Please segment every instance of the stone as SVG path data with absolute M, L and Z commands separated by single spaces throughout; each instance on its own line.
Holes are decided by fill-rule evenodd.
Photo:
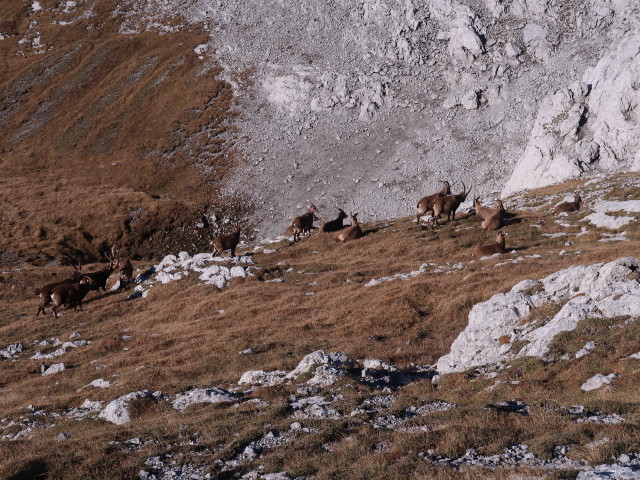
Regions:
M 238 396 L 226 390 L 214 387 L 213 388 L 203 389 L 193 389 L 182 394 L 176 395 L 172 403 L 173 408 L 181 411 L 192 405 L 200 403 L 231 403 L 237 401 Z
M 258 370 L 254 371 L 246 371 L 241 377 L 238 382 L 239 385 L 254 385 L 273 386 L 282 383 L 285 379 L 287 374 L 283 371 L 278 371 L 266 372 L 262 370 Z
M 147 390 L 141 390 L 143 391 L 132 392 L 124 395 L 115 400 L 111 401 L 98 415 L 98 418 L 119 425 L 125 424 L 131 421 L 128 409 L 129 404 L 132 400 L 148 398 L 149 399 L 154 399 L 158 397 L 158 394 L 153 394 Z
M 509 292 L 496 294 L 485 302 L 474 305 L 469 314 L 469 324 L 453 343 L 449 354 L 439 359 L 436 367 L 439 374 L 458 372 L 484 365 L 490 365 L 526 356 L 545 358 L 550 344 L 558 333 L 573 330 L 581 320 L 588 318 L 611 318 L 624 315 L 640 316 L 640 285 L 629 276 L 640 267 L 640 263 L 635 257 L 626 257 L 604 264 L 574 266 L 555 273 L 539 281 L 525 280 L 515 285 Z M 535 307 L 565 302 L 559 312 L 543 325 L 531 324 L 523 321 Z M 512 351 L 513 344 L 522 341 L 526 343 L 519 351 Z M 509 335 L 511 342 L 501 345 L 499 338 Z
M 64 363 L 56 363 L 58 364 L 53 364 L 48 367 L 43 373 L 42 371 L 42 375 L 49 375 L 61 372 L 65 370 L 65 368 Z
M 295 369 L 287 374 L 285 378 L 292 379 L 296 378 L 299 376 L 310 371 L 315 366 L 326 365 L 343 368 L 353 368 L 353 364 L 344 352 L 333 352 L 328 354 L 321 350 L 317 350 L 307 355 L 303 358 Z
M 581 390 L 585 391 L 590 391 L 598 389 L 605 385 L 609 385 L 619 376 L 616 374 L 610 374 L 608 375 L 598 374 L 588 379 L 581 387 Z
M 510 41 L 505 44 L 505 54 L 509 57 L 516 57 L 521 54 L 522 54 L 522 49 L 515 44 L 514 42 Z

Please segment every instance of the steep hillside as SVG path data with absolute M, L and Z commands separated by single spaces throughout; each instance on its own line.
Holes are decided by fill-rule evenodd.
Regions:
M 205 248 L 218 227 L 209 225 L 212 211 L 225 215 L 226 206 L 218 205 L 221 182 L 235 162 L 229 132 L 234 101 L 230 85 L 220 78 L 220 67 L 205 68 L 194 49 L 207 37 L 196 27 L 173 32 L 126 35 L 118 32 L 123 20 L 112 13 L 116 3 L 107 1 L 58 3 L 42 1 L 31 4 L 12 2 L 3 5 L 0 29 L 3 64 L 0 79 L 0 159 L 3 176 L 0 194 L 3 204 L 0 248 L 5 259 L 27 255 L 99 258 L 105 246 L 113 244 L 135 256 L 148 258 L 173 249 Z M 232 209 L 236 219 L 239 208 L 232 197 L 225 202 Z
M 434 229 L 417 227 L 414 216 L 364 224 L 365 237 L 349 243 L 336 243 L 334 234 L 315 234 L 294 245 L 284 238 L 272 243 L 240 245 L 237 260 L 176 252 L 154 265 L 136 263 L 138 284 L 125 290 L 89 295 L 82 312 L 64 311 L 62 317 L 34 317 L 38 301 L 32 289 L 67 274 L 68 267 L 20 267 L 2 271 L 0 325 L 0 412 L 0 475 L 4 478 L 242 478 L 246 479 L 427 478 L 599 478 L 614 470 L 622 478 L 635 478 L 640 468 L 637 319 L 640 313 L 639 260 L 631 257 L 640 247 L 640 178 L 634 174 L 566 184 L 507 199 L 507 253 L 486 258 L 472 257 L 473 245 L 491 242 L 497 233 L 480 229 L 478 217 L 464 208 L 453 222 Z M 554 218 L 549 211 L 578 188 L 584 200 L 580 210 Z M 501 307 L 500 299 L 518 295 L 517 309 Z M 545 353 L 539 347 L 540 338 L 552 339 Z

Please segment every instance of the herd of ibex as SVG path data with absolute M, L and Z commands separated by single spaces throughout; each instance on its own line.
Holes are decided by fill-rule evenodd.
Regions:
M 83 273 L 80 264 L 73 266 L 74 270 L 70 277 L 61 281 L 49 284 L 35 291 L 41 302 L 36 315 L 44 314 L 46 306 L 53 302 L 52 309 L 55 317 L 59 308 L 63 306 L 82 310 L 82 301 L 89 291 L 102 289 L 106 291 L 107 280 L 115 270 L 120 268 L 120 289 L 133 281 L 133 267 L 129 259 L 117 258 L 113 247 L 110 253 L 104 253 L 110 265 L 96 272 Z M 440 191 L 422 198 L 418 201 L 417 208 L 416 223 L 420 226 L 420 218 L 428 214 L 431 216 L 430 224 L 432 228 L 440 225 L 439 221 L 442 214 L 446 214 L 448 223 L 455 220 L 456 211 L 466 199 L 472 188 L 467 189 L 462 181 L 462 193 L 451 194 L 451 184 L 447 181 L 439 181 L 444 185 Z M 328 233 L 339 232 L 335 241 L 345 242 L 362 238 L 364 234 L 357 218 L 359 211 L 352 212 L 348 215 L 338 207 L 338 218 L 321 223 L 319 233 Z M 502 200 L 497 200 L 493 209 L 481 204 L 480 197 L 475 197 L 473 202 L 476 215 L 481 221 L 481 228 L 488 230 L 498 230 L 504 226 L 507 213 Z M 312 203 L 305 213 L 292 219 L 290 224 L 285 231 L 285 235 L 293 238 L 294 243 L 300 241 L 301 234 L 310 235 L 319 210 Z M 229 249 L 233 258 L 236 254 L 236 248 L 240 242 L 241 228 L 237 227 L 233 234 L 217 236 L 214 241 L 213 255 L 220 255 Z M 506 233 L 499 231 L 494 244 L 476 246 L 472 252 L 475 257 L 487 256 L 506 251 L 505 239 Z M 553 215 L 579 210 L 582 200 L 579 193 L 575 193 L 574 201 L 560 203 L 553 210 Z M 342 221 L 349 217 L 351 224 L 346 226 Z

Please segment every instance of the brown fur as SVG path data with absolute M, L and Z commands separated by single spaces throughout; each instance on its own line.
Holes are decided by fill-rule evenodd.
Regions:
M 291 225 L 293 228 L 293 232 L 294 242 L 299 241 L 301 233 L 309 233 L 313 227 L 313 221 L 318 219 L 314 213 L 319 213 L 317 209 L 312 203 L 308 208 L 308 212 L 291 220 Z
M 45 308 L 51 301 L 51 293 L 57 286 L 71 284 L 79 282 L 82 277 L 81 264 L 77 266 L 73 265 L 74 271 L 70 277 L 58 282 L 53 282 L 35 290 L 35 294 L 39 296 L 41 302 L 36 315 L 37 317 L 41 311 L 44 316 L 45 312 Z
M 569 212 L 578 211 L 582 202 L 582 200 L 579 193 L 576 192 L 574 195 L 574 202 L 565 202 L 561 203 L 554 208 L 553 213 L 555 215 L 565 212 Z
M 101 288 L 106 292 L 106 284 L 108 279 L 111 275 L 118 265 L 118 260 L 116 260 L 114 252 L 114 247 L 112 247 L 111 254 L 105 253 L 105 257 L 109 260 L 109 266 L 95 272 L 85 273 L 80 281 L 81 284 L 88 284 L 92 285 L 92 289 L 99 290 Z
M 235 258 L 235 250 L 240 241 L 241 227 L 238 227 L 234 233 L 228 235 L 224 235 L 217 237 L 214 241 L 214 245 L 213 256 L 220 255 L 226 250 L 231 250 L 231 256 Z
M 480 201 L 480 197 L 475 197 L 474 202 L 474 207 L 476 211 L 476 216 L 483 220 L 487 219 L 489 217 L 493 216 L 496 212 L 496 210 L 483 206 Z
M 506 210 L 502 201 L 499 200 L 496 202 L 497 206 L 496 210 L 488 209 L 491 213 L 489 216 L 485 217 L 481 225 L 483 229 L 497 230 L 503 226 Z
M 362 237 L 363 233 L 357 219 L 358 211 L 350 214 L 351 225 L 342 231 L 336 240 L 344 242 L 354 240 Z
M 420 218 L 429 212 L 433 213 L 433 205 L 436 199 L 451 194 L 450 185 L 448 181 L 439 181 L 444 184 L 441 191 L 431 195 L 423 197 L 418 201 L 417 206 L 418 211 L 416 221 L 419 225 Z
M 502 254 L 506 251 L 505 246 L 505 232 L 499 232 L 496 238 L 496 243 L 489 245 L 477 245 L 473 251 L 473 255 L 477 257 L 489 256 L 498 253 Z
M 432 226 L 439 225 L 438 220 L 441 214 L 443 213 L 447 214 L 448 221 L 455 219 L 455 212 L 462 202 L 465 201 L 472 188 L 472 187 L 467 191 L 463 182 L 462 181 L 463 188 L 463 192 L 453 195 L 448 195 L 435 199 L 433 207 L 433 215 Z
M 123 258 L 118 258 L 117 262 L 117 266 L 120 270 L 119 269 L 120 279 L 120 286 L 122 287 L 132 282 L 133 276 L 133 266 L 129 259 Z
M 53 305 L 52 309 L 55 317 L 58 316 L 57 311 L 61 306 L 65 305 L 69 308 L 73 307 L 75 312 L 79 306 L 82 312 L 82 301 L 88 292 L 93 289 L 93 285 L 89 283 L 74 283 L 67 285 L 60 285 L 53 290 L 51 294 Z
M 342 209 L 338 208 L 338 217 L 335 219 L 330 221 L 324 222 L 320 225 L 319 232 L 322 233 L 326 233 L 338 231 L 344 228 L 343 220 L 349 216 L 345 213 Z

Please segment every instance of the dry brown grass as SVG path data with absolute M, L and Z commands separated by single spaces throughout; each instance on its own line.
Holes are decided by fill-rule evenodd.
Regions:
M 21 257 L 43 253 L 50 256 L 98 258 L 106 245 L 115 244 L 126 254 L 149 259 L 175 249 L 205 249 L 217 227 L 198 229 L 193 226 L 209 211 L 236 219 L 244 217 L 244 199 L 219 199 L 218 192 L 223 178 L 236 161 L 229 135 L 234 101 L 230 85 L 219 79 L 219 67 L 203 74 L 202 63 L 192 49 L 207 39 L 197 28 L 164 35 L 145 33 L 133 36 L 116 33 L 122 19 L 103 13 L 80 20 L 72 27 L 52 24 L 55 14 L 48 11 L 56 2 L 42 2 L 43 11 L 34 15 L 43 40 L 54 47 L 41 55 L 18 56 L 18 40 L 30 27 L 9 3 L 0 7 L 0 19 L 15 18 L 2 24 L 15 36 L 3 43 L 2 73 L 0 77 L 0 164 L 3 180 L 0 197 L 3 207 L 0 217 L 0 248 Z M 98 0 L 77 6 L 79 10 L 111 11 L 114 0 Z
M 640 233 L 634 225 L 627 229 L 630 242 L 601 243 L 599 228 L 581 237 L 549 238 L 541 235 L 564 230 L 551 220 L 539 230 L 529 225 L 550 217 L 538 212 L 516 212 L 516 221 L 507 226 L 509 247 L 517 250 L 495 259 L 472 262 L 471 248 L 494 234 L 479 230 L 476 217 L 463 217 L 436 230 L 420 230 L 409 217 L 382 224 L 365 225 L 372 232 L 359 241 L 337 244 L 333 235 L 314 235 L 293 246 L 281 241 L 275 254 L 254 254 L 255 261 L 263 267 L 262 279 L 283 278 L 285 283 L 267 283 L 253 278 L 222 291 L 190 279 L 154 287 L 147 298 L 126 302 L 124 293 L 89 295 L 83 313 L 65 312 L 64 317 L 33 317 L 38 304 L 32 289 L 68 273 L 69 267 L 25 267 L 3 271 L 0 286 L 0 336 L 5 344 L 21 341 L 24 345 L 56 336 L 64 340 L 76 329 L 93 344 L 70 351 L 61 360 L 70 368 L 54 378 L 40 376 L 40 362 L 29 360 L 33 347 L 16 363 L 0 361 L 0 409 L 6 417 L 19 418 L 30 403 L 53 413 L 80 405 L 85 399 L 106 400 L 143 388 L 173 394 L 191 387 L 234 384 L 245 370 L 292 369 L 304 355 L 318 348 L 346 351 L 353 359 L 380 358 L 402 367 L 410 363 L 431 364 L 448 351 L 452 341 L 466 325 L 470 307 L 526 278 L 538 279 L 575 263 L 588 264 L 628 255 L 640 246 Z M 584 359 L 547 364 L 535 359 L 519 359 L 497 379 L 522 382 L 486 390 L 495 380 L 474 374 L 445 376 L 438 390 L 425 381 L 400 389 L 393 410 L 442 398 L 461 407 L 412 421 L 426 423 L 431 430 L 410 435 L 372 429 L 356 419 L 303 422 L 320 430 L 267 453 L 259 462 L 272 471 L 285 470 L 295 475 L 313 474 L 320 478 L 406 478 L 410 471 L 423 478 L 477 478 L 478 472 L 455 472 L 418 459 L 417 452 L 434 449 L 438 455 L 457 456 L 472 447 L 490 455 L 515 442 L 527 443 L 536 454 L 547 458 L 555 445 L 570 444 L 574 455 L 596 461 L 612 453 L 640 449 L 635 433 L 640 414 L 636 384 L 640 377 L 636 364 L 620 358 L 636 351 L 635 338 L 597 322 L 585 322 L 584 328 L 558 338 L 554 352 L 572 354 L 593 336 L 603 347 Z M 29 466 L 46 468 L 50 478 L 127 478 L 139 471 L 147 457 L 170 451 L 183 461 L 211 466 L 216 459 L 228 459 L 271 429 L 287 429 L 291 421 L 286 403 L 296 388 L 286 386 L 256 390 L 252 397 L 268 400 L 269 408 L 198 405 L 179 413 L 160 404 L 140 402 L 134 409 L 135 420 L 122 427 L 95 421 L 43 420 L 56 426 L 34 430 L 32 439 L 0 443 L 0 477 Z M 589 409 L 623 414 L 628 421 L 625 425 L 578 424 L 555 406 L 585 404 Z M 444 266 L 460 262 L 466 266 L 449 274 L 428 272 L 406 281 L 396 280 L 369 288 L 363 287 L 370 279 L 414 270 L 426 262 Z M 621 377 L 608 391 L 582 393 L 579 386 L 594 373 L 621 372 Z M 367 388 L 342 383 L 338 388 L 345 397 L 339 405 L 346 415 L 370 393 Z M 516 397 L 532 406 L 529 417 L 499 413 L 489 406 Z M 156 441 L 128 454 L 108 442 L 137 437 Z M 108 390 L 84 386 L 99 376 L 113 382 Z M 199 456 L 175 442 L 197 437 Z M 584 445 L 606 436 L 612 443 L 592 451 Z M 506 260 L 537 253 L 543 257 L 495 266 Z M 67 442 L 58 446 L 53 439 L 61 430 L 72 434 Z M 486 472 L 487 478 L 506 478 L 508 471 Z M 390 443 L 388 451 L 375 452 L 374 445 L 382 441 Z M 250 346 L 256 355 L 237 355 Z M 331 453 L 318 447 L 330 443 Z M 72 453 L 81 444 L 83 455 Z

